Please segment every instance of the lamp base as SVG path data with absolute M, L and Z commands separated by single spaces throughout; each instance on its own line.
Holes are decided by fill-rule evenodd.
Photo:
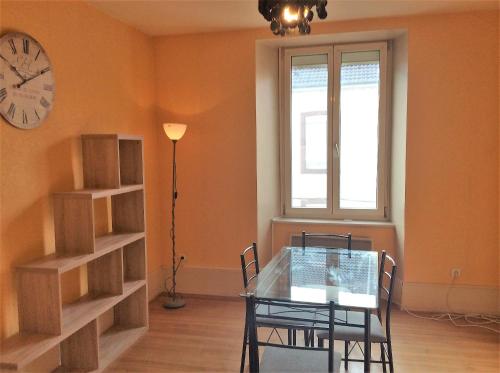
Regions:
M 163 305 L 164 308 L 167 309 L 176 309 L 181 308 L 185 306 L 185 300 L 182 298 L 178 296 L 174 297 L 176 298 L 168 297 Z

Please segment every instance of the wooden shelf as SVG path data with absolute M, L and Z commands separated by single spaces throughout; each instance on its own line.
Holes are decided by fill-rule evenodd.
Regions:
M 138 135 L 120 134 L 86 134 L 82 135 L 82 138 L 93 139 L 97 139 L 104 138 L 108 139 L 127 140 L 134 140 L 141 141 L 143 140 L 143 136 Z
M 7 369 L 11 370 L 32 369 L 29 364 L 39 364 L 35 361 L 50 350 L 58 348 L 60 366 L 54 371 L 100 371 L 137 340 L 148 329 L 148 311 L 145 224 L 145 197 L 143 167 L 143 137 L 117 134 L 82 135 L 82 154 L 84 189 L 54 194 L 53 202 L 54 212 L 55 253 L 17 267 L 19 334 L 1 342 L 0 353 L 0 370 Z M 87 295 L 70 304 L 63 305 L 62 290 L 63 273 L 87 265 Z M 94 200 L 109 197 L 108 226 L 113 233 L 96 238 L 97 210 Z M 113 326 L 99 337 L 100 323 L 111 315 Z
M 5 340 L 2 344 L 2 352 L 0 355 L 0 369 L 22 370 L 22 369 L 37 358 L 57 345 L 63 339 L 59 336 L 51 336 L 39 334 L 19 334 Z
M 105 368 L 113 361 L 138 340 L 146 331 L 148 327 L 141 327 L 129 328 L 117 325 L 109 329 L 102 335 L 100 336 L 99 345 L 99 350 L 100 364 L 99 371 Z
M 54 271 L 59 273 L 63 273 L 87 263 L 106 254 L 136 241 L 145 237 L 144 231 L 137 233 L 121 233 L 111 234 L 96 238 L 95 253 L 82 255 L 70 256 L 59 256 L 55 254 L 52 254 L 32 262 L 16 267 L 20 270 Z
M 122 295 L 116 296 L 103 296 L 96 298 L 85 297 L 76 302 L 63 307 L 63 327 L 61 335 L 55 336 L 39 334 L 18 334 L 6 340 L 2 343 L 2 352 L 0 355 L 0 369 L 9 369 L 18 370 L 23 368 L 46 352 L 95 319 L 104 312 L 108 310 L 138 290 L 146 284 L 145 279 L 140 281 L 129 281 L 124 283 L 124 291 Z
M 119 295 L 104 295 L 96 297 L 86 296 L 73 303 L 63 306 L 62 313 L 62 333 L 67 335 L 79 329 L 86 324 L 114 306 L 146 284 L 145 280 L 140 280 L 136 281 L 128 281 L 123 284 L 123 294 Z
M 136 191 L 143 190 L 143 184 L 133 184 L 131 185 L 124 185 L 119 188 L 109 189 L 83 189 L 72 191 L 55 193 L 53 197 L 66 198 L 74 198 L 95 199 L 107 197 Z

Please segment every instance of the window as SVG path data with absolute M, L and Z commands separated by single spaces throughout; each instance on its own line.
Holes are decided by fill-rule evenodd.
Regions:
M 373 43 L 285 49 L 281 51 L 282 61 L 281 67 L 282 149 L 282 189 L 284 212 L 286 216 L 335 218 L 344 219 L 385 219 L 387 209 L 387 180 L 388 156 L 386 152 L 387 68 L 387 43 Z

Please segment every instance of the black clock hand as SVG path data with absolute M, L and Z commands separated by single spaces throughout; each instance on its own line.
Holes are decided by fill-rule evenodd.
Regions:
M 26 83 L 34 79 L 50 70 L 50 67 L 47 67 L 43 69 L 38 73 L 33 76 L 23 80 L 23 82 L 19 83 L 17 86 L 17 88 L 19 88 Z
M 25 79 L 17 70 L 4 56 L 0 54 L 0 58 L 2 58 L 9 66 L 11 71 L 13 71 L 21 80 L 22 78 L 23 84 L 25 80 Z

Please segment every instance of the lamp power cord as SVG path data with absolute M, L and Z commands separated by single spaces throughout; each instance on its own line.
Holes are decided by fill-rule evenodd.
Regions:
M 446 294 L 446 304 L 447 312 L 431 314 L 416 312 L 408 310 L 405 306 L 400 306 L 405 312 L 414 317 L 427 320 L 440 321 L 446 320 L 451 322 L 456 327 L 472 327 L 484 329 L 500 335 L 500 316 L 480 313 L 461 313 L 453 311 L 449 301 L 450 295 L 456 281 L 456 277 L 453 278 L 448 287 Z M 459 320 L 463 320 L 463 322 L 456 322 Z

